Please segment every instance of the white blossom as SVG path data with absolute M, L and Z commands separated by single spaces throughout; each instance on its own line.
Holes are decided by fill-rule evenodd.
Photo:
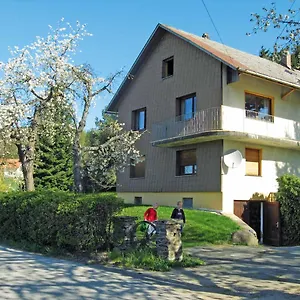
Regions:
M 88 153 L 86 161 L 86 164 L 88 175 L 95 183 L 103 188 L 108 189 L 115 186 L 116 180 L 115 176 L 119 172 L 124 172 L 125 168 L 131 165 L 135 165 L 143 160 L 143 157 L 140 152 L 136 147 L 136 142 L 140 139 L 142 134 L 137 131 L 126 131 L 123 125 L 115 121 L 114 122 L 110 122 L 106 129 L 108 136 L 107 140 L 102 144 L 87 148 Z

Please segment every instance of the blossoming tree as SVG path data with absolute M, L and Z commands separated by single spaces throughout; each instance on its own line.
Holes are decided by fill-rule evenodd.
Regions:
M 30 191 L 34 190 L 33 174 L 34 170 L 34 160 L 38 129 L 43 129 L 44 133 L 50 140 L 53 135 L 54 119 L 57 108 L 63 109 L 67 115 L 71 118 L 72 122 L 68 124 L 62 124 L 62 126 L 68 126 L 69 132 L 73 139 L 74 181 L 75 192 L 82 192 L 82 158 L 80 136 L 85 127 L 89 111 L 92 105 L 103 91 L 111 92 L 111 86 L 114 80 L 121 72 L 117 72 L 108 78 L 101 78 L 96 76 L 88 65 L 76 65 L 73 60 L 77 50 L 79 42 L 85 37 L 90 35 L 79 21 L 74 28 L 67 22 L 63 28 L 63 20 L 56 29 L 50 28 L 50 32 L 45 38 L 37 37 L 35 42 L 20 49 L 16 47 L 10 50 L 11 57 L 6 63 L 0 62 L 0 71 L 3 75 L 0 81 L 0 139 L 13 141 L 17 147 L 25 182 L 25 190 Z
M 90 145 L 85 148 L 85 169 L 87 172 L 87 176 L 94 186 L 101 190 L 107 190 L 116 187 L 116 179 L 117 173 L 122 172 L 130 165 L 140 162 L 143 158 L 139 151 L 136 149 L 135 144 L 141 137 L 141 133 L 137 131 L 128 131 L 124 129 L 124 124 L 119 124 L 115 118 L 111 118 L 104 114 L 103 116 L 103 120 L 96 122 L 97 128 L 90 131 Z

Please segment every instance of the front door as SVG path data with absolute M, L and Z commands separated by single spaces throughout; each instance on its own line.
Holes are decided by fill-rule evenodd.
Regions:
M 280 238 L 280 214 L 279 203 L 277 202 L 264 202 L 264 222 L 263 220 L 264 228 L 264 244 L 275 246 L 280 246 L 281 243 Z

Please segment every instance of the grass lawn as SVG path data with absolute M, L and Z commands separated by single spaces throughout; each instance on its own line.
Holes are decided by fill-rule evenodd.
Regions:
M 186 223 L 183 234 L 182 239 L 184 247 L 190 247 L 204 245 L 210 245 L 231 244 L 231 234 L 239 229 L 239 226 L 229 218 L 212 213 L 197 210 L 185 209 Z M 130 216 L 137 216 L 141 222 L 143 219 L 143 214 L 149 206 L 126 206 L 119 215 Z M 173 207 L 162 207 L 164 206 L 158 208 L 158 219 L 169 219 L 172 213 Z

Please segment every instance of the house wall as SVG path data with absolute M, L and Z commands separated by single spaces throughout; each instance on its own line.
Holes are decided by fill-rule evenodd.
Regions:
M 132 122 L 132 111 L 146 106 L 147 112 L 147 130 L 143 135 L 137 146 L 146 158 L 146 171 L 145 178 L 130 179 L 129 168 L 118 175 L 118 183 L 117 192 L 122 193 L 152 193 L 197 192 L 220 192 L 221 188 L 220 173 L 220 159 L 222 152 L 222 141 L 217 141 L 190 146 L 184 146 L 177 148 L 160 148 L 151 146 L 152 137 L 151 132 L 153 124 L 176 117 L 176 98 L 193 93 L 197 94 L 197 109 L 220 106 L 222 101 L 221 74 L 221 63 L 187 43 L 173 35 L 165 33 L 156 47 L 152 48 L 151 54 L 143 62 L 139 70 L 121 96 L 118 106 L 119 121 L 125 124 L 126 129 L 130 129 Z M 197 148 L 198 175 L 194 176 L 184 176 L 176 177 L 176 150 Z M 174 76 L 162 80 L 162 60 L 174 55 Z M 169 199 L 167 195 L 159 194 L 159 198 Z M 174 201 L 165 200 L 166 204 Z M 209 197 L 205 201 L 209 201 Z
M 288 88 L 265 80 L 246 75 L 239 75 L 239 81 L 227 85 L 226 78 L 226 66 L 223 69 L 223 100 L 222 104 L 225 106 L 222 110 L 222 125 L 224 130 L 239 131 L 277 138 L 287 138 L 300 140 L 299 124 L 300 116 L 300 93 L 296 91 L 292 93 L 283 100 L 281 96 L 289 90 Z M 221 188 L 223 197 L 222 206 L 222 211 L 233 212 L 233 200 L 249 200 L 255 192 L 267 195 L 271 192 L 276 192 L 278 188 L 276 178 L 286 173 L 294 174 L 300 176 L 300 151 L 268 146 L 252 145 L 243 141 L 239 142 L 237 141 L 223 140 L 223 152 L 232 149 L 237 149 L 242 153 L 243 157 L 242 163 L 238 168 L 228 170 L 222 163 Z M 274 122 L 263 122 L 245 118 L 245 91 L 265 95 L 273 98 L 273 106 Z M 262 176 L 257 177 L 253 176 L 245 176 L 245 147 L 262 149 Z
M 242 153 L 243 157 L 241 165 L 237 168 L 229 169 L 222 164 L 222 172 L 221 179 L 222 185 L 223 205 L 222 210 L 229 212 L 233 212 L 233 200 L 249 200 L 255 192 L 268 196 L 270 192 L 276 192 L 278 187 L 276 179 L 286 173 L 292 174 L 300 176 L 300 151 L 281 148 L 255 145 L 247 143 L 225 140 L 223 142 L 224 152 L 230 149 L 237 149 Z M 260 149 L 262 150 L 262 155 L 261 176 L 245 176 L 245 147 Z
M 122 192 L 117 194 L 124 199 L 126 203 L 134 203 L 134 197 L 142 197 L 142 204 L 152 204 L 156 202 L 160 205 L 169 206 L 175 206 L 177 202 L 185 198 L 193 198 L 193 208 L 202 208 L 222 211 L 222 192 L 210 192 L 212 193 L 206 192 L 179 192 L 175 193 L 170 192 L 160 193 L 152 193 L 138 192 L 134 193 L 130 192 Z
M 221 170 L 220 165 L 220 161 L 222 153 L 222 141 L 215 141 L 193 145 L 189 145 L 173 148 L 160 148 L 151 146 L 146 151 L 146 167 L 145 178 L 130 178 L 130 171 L 127 167 L 123 173 L 118 174 L 118 182 L 117 191 L 120 192 L 201 192 L 220 192 L 221 188 L 221 183 L 220 174 Z M 195 175 L 176 176 L 176 151 L 183 150 L 185 149 L 196 149 L 197 161 L 197 174 Z
M 275 138 L 287 138 L 300 140 L 300 128 L 299 124 L 300 118 L 300 92 L 295 91 L 282 100 L 280 96 L 289 91 L 289 88 L 261 79 L 246 75 L 239 75 L 239 81 L 226 85 L 226 68 L 223 68 L 223 105 L 225 106 L 223 110 L 223 129 L 226 130 L 238 131 L 269 136 Z M 272 111 L 275 117 L 272 123 L 270 122 L 263 122 L 253 119 L 245 118 L 245 91 L 260 94 L 274 98 Z

